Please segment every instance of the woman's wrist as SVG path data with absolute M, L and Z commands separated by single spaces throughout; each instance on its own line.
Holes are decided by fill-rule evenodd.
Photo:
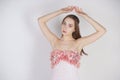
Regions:
M 61 9 L 56 11 L 58 14 L 61 14 L 65 12 L 63 11 Z
M 61 8 L 59 11 L 60 13 L 64 13 L 64 12 Z
M 61 9 L 58 11 L 61 13 L 66 13 L 68 12 Z

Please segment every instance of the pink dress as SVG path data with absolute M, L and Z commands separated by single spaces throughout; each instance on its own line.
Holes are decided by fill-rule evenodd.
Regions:
M 78 69 L 80 66 L 80 59 L 81 57 L 79 53 L 75 50 L 64 50 L 56 49 L 52 51 L 51 54 L 50 59 L 51 63 L 52 75 L 52 80 L 80 80 L 79 77 L 78 73 Z

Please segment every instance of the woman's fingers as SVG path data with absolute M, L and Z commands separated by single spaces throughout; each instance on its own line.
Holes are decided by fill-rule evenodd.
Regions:
M 69 6 L 68 8 L 69 10 L 73 10 L 73 6 Z
M 82 10 L 82 8 L 76 7 L 75 7 L 75 11 L 78 13 L 84 12 Z
M 64 8 L 61 9 L 65 12 L 71 12 L 73 10 L 73 6 L 68 6 Z
M 61 9 L 65 12 L 69 12 L 73 11 L 74 8 L 76 10 L 74 11 L 80 14 L 84 13 L 81 7 L 80 9 L 78 6 L 68 6 L 64 8 Z
M 79 10 L 79 9 L 76 5 L 75 10 L 77 13 Z
M 74 7 L 76 13 L 78 13 L 80 15 L 88 15 L 84 12 L 83 12 L 82 8 L 80 8 L 77 6 Z

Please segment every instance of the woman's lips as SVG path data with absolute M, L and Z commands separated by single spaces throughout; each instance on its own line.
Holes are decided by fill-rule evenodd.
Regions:
M 63 30 L 64 34 L 65 33 L 67 32 Z

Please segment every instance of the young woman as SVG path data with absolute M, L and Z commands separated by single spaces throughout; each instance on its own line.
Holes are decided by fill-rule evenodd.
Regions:
M 53 71 L 53 73 L 52 80 L 79 80 L 77 74 L 77 70 L 80 66 L 80 59 L 82 55 L 82 53 L 86 55 L 89 55 L 84 52 L 83 47 L 90 44 L 94 42 L 98 39 L 105 34 L 106 30 L 103 26 L 94 20 L 80 8 L 76 6 L 69 6 L 67 7 L 66 7 L 51 13 L 38 18 L 38 23 L 39 21 L 40 28 L 47 39 L 50 43 L 53 49 L 51 52 L 50 61 L 51 59 L 51 67 Z M 61 38 L 58 37 L 49 30 L 46 23 L 51 19 L 61 14 L 66 13 L 73 11 L 74 9 L 78 16 L 81 16 L 91 24 L 96 31 L 96 32 L 87 36 L 81 37 L 79 29 L 79 21 L 78 17 L 72 14 L 67 15 L 63 20 L 61 24 L 61 31 L 62 33 Z

